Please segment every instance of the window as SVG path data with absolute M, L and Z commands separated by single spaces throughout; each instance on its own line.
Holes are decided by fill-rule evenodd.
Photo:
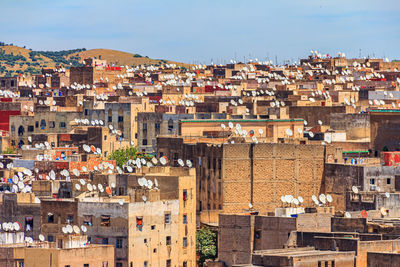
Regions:
M 143 123 L 142 126 L 143 131 L 146 131 L 147 129 L 147 123 Z
M 145 243 L 147 243 L 147 239 L 145 237 L 144 242 Z
M 32 231 L 33 229 L 33 216 L 29 216 L 25 217 L 25 231 Z
M 48 221 L 47 219 L 48 223 L 54 223 L 54 214 L 52 213 L 48 213 Z
M 157 251 L 157 249 L 155 247 L 153 250 L 153 253 L 156 253 Z
M 172 260 L 168 259 L 166 261 L 166 267 L 171 267 L 171 261 Z
M 50 121 L 49 124 L 49 128 L 55 128 L 55 122 L 54 121 Z
M 117 238 L 116 241 L 116 248 L 122 248 L 122 244 L 123 240 L 121 238 Z
M 106 142 L 107 138 L 107 135 L 104 135 L 104 139 Z
M 156 226 L 155 225 L 151 225 L 151 230 L 155 230 Z
M 110 225 L 110 215 L 101 215 L 100 227 L 101 226 L 109 227 Z
M 116 267 L 122 267 L 124 265 L 122 263 L 118 262 L 116 263 Z
M 91 215 L 83 215 L 83 224 L 85 225 L 92 226 L 92 220 L 93 216 Z
M 391 184 L 391 178 L 387 178 L 387 183 L 388 185 Z
M 89 267 L 89 264 L 84 264 L 83 267 Z
M 108 267 L 108 261 L 104 262 L 102 262 L 102 267 Z M 119 264 L 121 263 L 117 263 L 117 267 L 118 265 Z M 122 267 L 122 265 L 120 266 Z
M 166 236 L 166 245 L 171 245 L 171 236 Z
M 11 131 L 14 132 L 15 130 L 15 126 L 13 125 L 11 125 Z
M 28 132 L 33 132 L 34 130 L 34 126 L 28 126 Z
M 183 248 L 186 248 L 187 246 L 187 237 L 183 237 Z
M 18 262 L 18 267 L 24 267 L 24 262 Z
M 118 122 L 123 122 L 124 120 L 123 121 L 123 116 L 118 116 Z
M 65 267 L 70 267 L 70 265 L 65 265 Z
M 109 244 L 108 240 L 109 242 L 108 238 L 103 238 L 102 240 L 102 244 L 107 245 Z
M 88 109 L 85 109 L 84 112 L 85 116 L 88 116 Z
M 43 129 L 46 127 L 46 122 L 43 118 L 40 122 L 40 128 Z
M 185 260 L 183 263 L 183 267 L 187 267 L 187 262 Z
M 144 267 L 148 267 L 148 262 L 146 261 L 144 261 Z
M 160 129 L 160 123 L 156 122 L 158 123 L 155 123 L 155 129 Z
M 185 188 L 183 191 L 183 200 L 186 201 L 187 199 L 187 191 Z
M 68 214 L 67 217 L 67 223 L 69 224 L 73 224 L 74 220 L 74 218 L 73 214 Z
M 50 234 L 47 238 L 48 242 L 53 242 L 54 241 L 54 237 L 51 235 Z
M 147 139 L 143 139 L 142 141 L 142 145 L 147 145 Z
M 165 213 L 164 222 L 166 224 L 170 224 L 171 222 L 171 213 Z
M 59 125 L 60 128 L 65 128 L 66 127 L 66 123 L 64 122 L 60 122 Z
M 187 224 L 187 214 L 183 214 L 183 224 Z
M 35 123 L 35 128 L 38 128 L 39 126 L 39 122 L 37 120 Z
M 373 185 L 375 184 L 375 179 L 371 178 L 373 179 L 370 179 L 370 184 Z
M 112 122 L 112 116 L 108 116 L 108 122 Z
M 136 226 L 139 231 L 142 231 L 143 223 L 143 217 L 136 217 L 136 221 L 137 225 Z

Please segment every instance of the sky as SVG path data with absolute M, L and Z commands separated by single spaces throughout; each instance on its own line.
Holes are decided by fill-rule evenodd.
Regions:
M 140 54 L 152 58 L 173 60 L 182 62 L 203 64 L 216 63 L 228 63 L 231 59 L 241 61 L 250 59 L 271 60 L 281 63 L 285 60 L 296 61 L 309 55 L 312 49 L 324 54 L 336 55 L 342 51 L 349 57 L 387 57 L 391 60 L 400 58 L 400 0 L 280 0 L 276 1 L 264 0 L 101 0 L 0 0 L 0 41 L 38 50 L 63 50 L 79 48 L 105 48 Z

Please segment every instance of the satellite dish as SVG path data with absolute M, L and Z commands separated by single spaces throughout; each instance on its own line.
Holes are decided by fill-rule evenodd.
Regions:
M 81 186 L 79 184 L 75 184 L 75 186 L 76 190 L 80 191 L 81 190 Z
M 93 186 L 89 183 L 87 185 L 88 192 L 89 190 L 91 192 L 93 190 Z
M 160 161 L 162 165 L 166 165 L 167 161 L 167 158 L 164 156 L 160 158 L 159 161 Z
M 260 128 L 258 131 L 261 136 L 263 133 L 263 129 Z
M 46 241 L 45 240 L 45 239 L 44 235 L 40 234 L 39 236 L 39 240 L 42 242 Z
M 81 225 L 81 228 L 82 232 L 85 232 L 83 233 L 87 232 L 87 227 L 85 225 Z
M 147 201 L 147 197 L 144 195 L 143 194 L 142 199 L 145 203 Z
M 318 124 L 321 125 L 322 125 L 322 121 L 320 120 L 318 120 Z
M 252 210 L 253 206 L 250 202 L 248 205 L 250 210 L 251 208 Z
M 292 130 L 290 129 L 286 129 L 286 133 L 288 136 L 292 136 L 293 134 Z
M 281 196 L 281 201 L 284 203 L 286 203 L 286 199 L 285 196 Z
M 115 188 L 116 186 L 114 182 L 111 183 L 111 188 Z
M 315 201 L 313 202 L 318 201 L 317 197 L 314 195 L 312 195 L 312 200 Z
M 345 212 L 345 217 L 347 218 L 351 218 L 351 214 L 349 212 Z
M 121 198 L 118 202 L 120 206 L 121 205 L 122 206 L 124 204 L 124 200 L 122 199 Z
M 72 233 L 73 231 L 73 227 L 71 225 L 67 225 L 66 228 L 66 229 L 68 233 Z
M 294 198 L 293 201 L 293 202 L 296 206 L 300 204 L 298 203 L 300 203 L 298 199 Z
M 81 179 L 80 180 L 81 185 L 85 185 L 86 184 L 85 180 Z
M 73 230 L 75 234 L 79 234 L 80 232 L 80 228 L 76 225 L 74 225 L 73 228 Z
M 326 195 L 326 200 L 330 203 L 334 202 L 333 201 L 333 199 L 331 195 L 329 194 Z
M 67 227 L 62 227 L 62 232 L 65 234 L 69 233 L 68 232 L 66 228 Z
M 390 193 L 388 192 L 385 193 L 386 198 L 389 198 L 390 197 Z
M 226 128 L 225 124 L 221 124 L 221 128 L 224 129 Z
M 384 216 L 388 215 L 387 214 L 386 208 L 385 207 L 381 207 L 380 210 L 381 214 Z
M 19 231 L 21 229 L 21 225 L 17 222 L 14 222 L 13 224 L 13 228 L 15 231 Z
M 358 194 L 359 192 L 358 188 L 356 186 L 352 186 L 352 189 L 353 193 Z
M 178 164 L 183 167 L 184 165 L 184 163 L 182 159 L 178 159 Z

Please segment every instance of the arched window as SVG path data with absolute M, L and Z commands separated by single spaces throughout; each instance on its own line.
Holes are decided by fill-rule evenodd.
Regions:
M 24 134 L 25 129 L 24 128 L 21 124 L 18 129 L 18 136 L 23 136 Z
M 112 122 L 112 111 L 110 108 L 108 111 L 108 122 Z
M 46 122 L 43 118 L 40 122 L 40 128 L 43 129 L 46 127 Z

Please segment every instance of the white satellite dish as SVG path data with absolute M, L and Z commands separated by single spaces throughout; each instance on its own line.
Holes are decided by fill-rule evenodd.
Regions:
M 79 184 L 75 184 L 75 186 L 76 190 L 80 191 L 81 190 L 81 186 Z
M 80 233 L 80 229 L 79 226 L 75 225 L 73 226 L 73 230 L 75 234 L 79 234 Z
M 352 186 L 352 189 L 353 193 L 358 194 L 359 192 L 358 188 L 356 186 Z
M 351 214 L 349 212 L 345 212 L 345 217 L 347 218 L 351 218 Z
M 285 196 L 281 196 L 281 202 L 286 203 L 286 199 Z
M 386 198 L 389 198 L 390 197 L 390 193 L 388 192 L 385 193 Z
M 331 195 L 329 194 L 326 195 L 326 200 L 330 203 L 334 202 L 333 201 L 333 199 Z
M 83 233 L 87 232 L 87 227 L 85 225 L 81 225 L 81 228 L 82 232 L 85 232 Z
M 121 205 L 122 206 L 124 204 L 124 200 L 122 199 L 121 198 L 118 202 L 120 206 Z
M 144 195 L 143 194 L 142 199 L 145 203 L 147 201 L 147 197 Z
M 288 136 L 292 136 L 293 134 L 292 130 L 290 129 L 286 129 L 286 133 Z
M 93 186 L 89 183 L 87 185 L 88 192 L 89 190 L 91 192 L 93 190 Z
M 39 240 L 42 242 L 46 241 L 45 240 L 45 239 L 44 235 L 40 234 L 39 236 Z
M 301 196 L 297 196 L 299 197 L 297 198 L 300 203 L 303 203 L 304 201 L 304 200 Z
M 86 184 L 85 180 L 81 179 L 80 180 L 81 185 L 85 185 Z
M 385 207 L 381 207 L 380 210 L 381 214 L 384 216 L 388 215 L 387 214 L 386 208 Z

